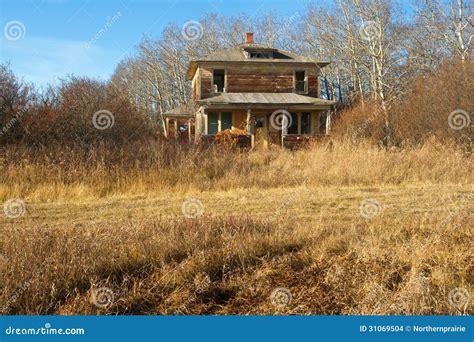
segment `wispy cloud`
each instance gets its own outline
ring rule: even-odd
[[[53,38],[47,38],[27,36],[20,41],[9,41],[2,38],[2,43],[1,62],[10,62],[13,69],[19,76],[24,78],[27,82],[33,82],[39,85],[44,85],[51,82],[55,83],[61,78],[69,74],[82,75],[94,75],[102,78],[106,78],[110,76],[121,56],[121,51],[115,51],[110,49],[106,49],[97,44],[89,45],[87,41],[68,40]]]

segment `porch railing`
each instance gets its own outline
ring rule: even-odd
[[[305,145],[311,142],[327,139],[330,135],[322,134],[313,134],[311,135],[295,134],[284,135],[283,143],[283,147],[287,148],[291,148]],[[282,136],[281,132],[269,132],[269,139],[270,143],[282,146]]]

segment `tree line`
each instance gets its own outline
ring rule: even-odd
[[[102,82],[85,78],[72,77],[62,81],[61,85],[39,93],[32,87],[19,81],[6,65],[0,67],[2,127],[9,127],[0,138],[14,139],[33,134],[37,140],[47,133],[29,128],[24,112],[34,111],[34,124],[40,126],[43,121],[52,123],[47,129],[54,134],[65,134],[86,141],[101,138],[112,131],[91,130],[90,115],[104,108],[114,113],[114,119],[123,125],[114,125],[113,134],[129,137],[131,130],[142,129],[147,132],[159,131],[163,123],[162,113],[190,100],[191,85],[185,76],[189,61],[209,54],[219,49],[231,47],[242,43],[246,32],[254,32],[257,43],[275,47],[332,63],[321,70],[322,97],[337,101],[342,124],[353,121],[345,119],[343,113],[358,107],[366,127],[374,127],[374,122],[380,123],[378,136],[385,141],[392,136],[397,121],[406,116],[397,114],[394,110],[404,110],[401,106],[420,81],[436,77],[445,63],[456,65],[456,84],[464,84],[467,89],[472,88],[468,75],[472,68],[472,41],[474,24],[473,3],[469,0],[415,0],[407,7],[397,0],[334,0],[330,8],[311,4],[297,12],[283,16],[272,13],[256,17],[244,14],[233,16],[208,14],[197,23],[191,37],[178,24],[169,24],[157,37],[145,37],[132,54],[121,61],[111,79]],[[465,95],[441,87],[435,96],[442,97],[448,93],[459,98],[452,109],[471,110],[464,107],[472,105],[464,89],[455,88]],[[378,120],[367,121],[375,111]],[[354,110],[347,118],[356,116]],[[421,135],[428,134],[429,130],[425,129]]]

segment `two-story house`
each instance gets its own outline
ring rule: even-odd
[[[194,135],[197,141],[204,137],[208,137],[227,129],[239,129],[246,132],[251,138],[252,145],[262,142],[266,145],[273,143],[280,144],[282,139],[302,139],[318,135],[329,134],[330,112],[334,102],[320,98],[320,69],[329,63],[297,55],[292,53],[254,43],[253,33],[246,33],[246,43],[227,49],[219,50],[203,58],[191,61],[187,73],[187,79],[192,81],[192,99],[195,107],[182,106],[165,113],[166,126],[171,136],[179,129],[179,124],[188,121],[189,136]]]

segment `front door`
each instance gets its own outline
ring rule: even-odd
[[[213,135],[217,133],[218,131],[218,113],[216,112],[212,112],[208,113],[208,121],[207,134],[209,135]]]
[[[257,115],[255,118],[255,144],[258,145],[262,145],[267,146],[268,144],[268,120],[267,116],[263,115]]]
[[[222,112],[221,115],[221,131],[228,130],[226,129],[231,130],[232,128],[232,112]]]

